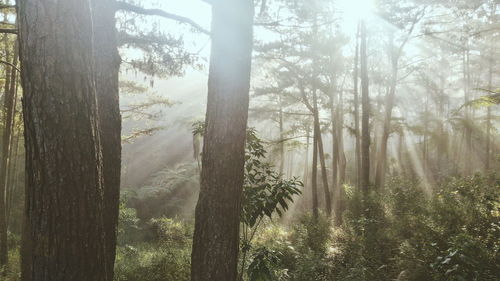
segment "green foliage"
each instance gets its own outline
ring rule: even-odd
[[[164,218],[152,220],[149,229],[142,231],[153,231],[156,238],[153,242],[137,242],[133,244],[123,244],[118,247],[115,268],[115,281],[187,281],[190,277],[190,267],[191,239],[193,230],[192,224],[177,220]]]
[[[279,280],[279,274],[275,271],[280,261],[280,253],[276,251],[267,249],[266,247],[260,247],[254,251],[252,261],[249,265],[248,270],[249,281],[256,281]]]
[[[241,221],[247,226],[251,228],[255,226],[262,218],[266,217],[271,218],[275,213],[280,216],[289,208],[288,204],[293,202],[293,196],[301,194],[300,188],[304,185],[296,178],[288,180],[283,178],[277,173],[272,168],[269,164],[263,162],[266,152],[260,140],[253,129],[247,130],[245,165],[245,174],[243,196],[243,208],[241,217]]]
[[[151,218],[172,217],[180,216],[189,218],[192,214],[196,201],[199,188],[198,169],[196,163],[185,163],[172,168],[165,168],[155,173],[150,179],[147,184],[135,191],[129,192],[127,200],[127,206],[135,208],[138,216],[142,222],[148,222]]]
[[[343,225],[332,230],[327,219],[321,216],[316,222],[309,214],[291,223],[293,227],[274,226],[265,228],[257,234],[255,248],[266,247],[266,251],[273,251],[280,254],[276,263],[264,263],[271,273],[285,273],[266,280],[285,280],[294,281],[329,280],[350,281],[354,280],[447,281],[477,280],[486,281],[498,280],[497,276],[500,271],[500,178],[496,175],[476,175],[471,177],[451,179],[430,191],[425,191],[419,182],[400,178],[390,180],[381,194],[373,193],[366,197],[354,189],[348,194],[348,208],[344,215]]]

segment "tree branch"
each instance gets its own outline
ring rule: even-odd
[[[189,25],[198,31],[205,34],[210,36],[210,32],[192,20],[188,18],[173,14],[167,12],[160,9],[147,9],[124,2],[118,1],[116,3],[116,10],[122,10],[132,12],[138,14],[146,15],[157,16],[176,21],[180,23]]]
[[[19,72],[21,72],[21,71],[18,67],[11,63],[3,60],[0,60],[0,63],[8,65],[13,68]]]
[[[18,34],[18,33],[17,29],[4,28],[0,28],[0,33],[16,34]]]
[[[16,7],[15,5],[1,4],[0,5],[0,9],[15,9]]]

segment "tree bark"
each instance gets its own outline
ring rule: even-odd
[[[386,167],[387,155],[387,147],[391,129],[391,125],[392,113],[395,101],[395,94],[397,85],[398,73],[398,68],[399,54],[395,49],[393,39],[393,35],[391,35],[390,42],[391,42],[389,54],[391,63],[391,79],[388,93],[386,97],[385,112],[385,116],[382,135],[380,143],[380,153],[378,158],[378,162],[376,166],[375,179],[375,187],[382,188],[384,184],[385,180]]]
[[[253,42],[253,25],[254,5],[252,0],[221,0],[212,2],[212,43],[208,87],[208,97],[203,150],[200,193],[195,213],[195,227],[191,263],[191,281],[236,281],[239,246],[239,234],[242,192],[244,175],[245,138],[248,113],[251,61]]]
[[[315,131],[318,150],[321,168],[322,180],[325,199],[325,209],[328,217],[332,214],[331,198],[328,182],[326,168],[323,143],[322,138],[319,117],[319,113],[317,101],[317,95],[316,90],[313,90],[314,124],[314,131]]]
[[[335,196],[336,204],[335,212],[336,224],[341,226],[342,222],[342,215],[345,209],[345,194],[343,186],[345,182],[346,172],[346,159],[344,150],[343,135],[344,118],[343,105],[343,89],[340,89],[339,94],[339,100],[337,112],[338,116],[336,124],[337,138],[337,150],[338,172],[338,179]]]
[[[11,185],[13,169],[16,163],[16,158],[18,146],[19,135],[17,133],[17,139],[15,133],[16,127],[16,123],[18,92],[18,72],[12,68],[10,82],[10,87],[9,91],[11,92],[10,97],[12,99],[11,103],[11,111],[8,118],[9,119],[6,123],[9,127],[8,138],[9,136],[8,147],[8,152],[6,166],[5,194],[5,218],[6,234],[9,228],[10,210],[10,199],[12,191]],[[14,56],[12,64],[17,67],[18,61],[18,47],[16,42],[14,52]]]
[[[311,188],[312,194],[312,211],[314,219],[318,219],[319,215],[318,205],[317,184],[317,177],[318,155],[318,134],[316,126],[314,124],[313,131],[313,150],[312,165],[311,180],[312,184]]]
[[[486,171],[490,169],[491,139],[492,117],[491,106],[487,106],[486,127],[486,139],[485,160],[485,169]],[[488,79],[488,89],[489,91],[493,91],[492,81],[493,77],[493,69],[494,61],[493,50],[492,48],[489,62]]]
[[[464,167],[464,171],[465,175],[470,175],[472,170],[472,131],[471,124],[472,120],[470,115],[470,107],[468,106],[464,108],[465,112],[465,129],[464,133],[465,137],[465,148]],[[469,43],[469,38],[467,38],[467,46],[463,56],[463,68],[464,90],[464,104],[468,104],[470,99],[470,56]]]
[[[283,114],[281,95],[279,97],[279,123],[280,145],[279,149],[280,157],[279,171],[280,175],[283,175],[284,170],[285,154],[285,148],[284,133]]]
[[[94,29],[94,45],[96,88],[100,141],[102,148],[103,181],[104,201],[104,225],[106,249],[106,266],[107,280],[113,280],[116,249],[116,240],[119,208],[120,192],[121,160],[121,117],[119,103],[119,70],[121,61],[117,47],[117,34],[115,24],[115,10],[113,6],[114,0],[91,0],[92,6]]]
[[[356,169],[356,186],[360,189],[361,177],[362,166],[361,155],[361,136],[359,120],[360,119],[359,114],[359,93],[358,89],[359,71],[359,46],[360,28],[360,24],[358,23],[356,38],[356,45],[355,56],[353,81],[354,87],[354,118],[355,140],[355,147]]]
[[[26,183],[24,224],[21,255],[21,277],[23,281],[111,281],[106,279],[106,255],[103,219],[102,161],[98,130],[93,48],[91,4],[89,0],[68,0],[62,1],[40,0],[18,1],[18,18],[20,25],[20,56],[23,69],[22,75],[26,160]]]
[[[7,204],[6,200],[7,196],[7,182],[9,153],[12,144],[12,140],[14,117],[15,109],[14,111],[16,96],[16,87],[17,73],[14,67],[7,67],[6,78],[3,110],[4,128],[2,143],[3,144],[1,153],[0,166],[0,268],[2,268],[2,273],[5,273],[5,267],[8,263],[8,257],[7,232],[8,228],[7,219]],[[18,60],[18,54],[16,46],[14,48],[14,53],[12,57],[12,65],[16,67]]]
[[[370,111],[369,88],[367,60],[367,37],[366,22],[362,20],[361,25],[361,29],[360,31],[361,37],[360,54],[361,70],[362,98],[362,146],[361,151],[362,165],[362,169],[361,186],[364,192],[367,193],[369,189],[370,179],[370,130],[369,125]]]

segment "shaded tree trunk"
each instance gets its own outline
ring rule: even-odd
[[[14,195],[17,191],[18,184],[17,183],[18,179],[19,153],[20,133],[21,135],[20,129],[17,134],[16,134],[12,143],[10,155],[9,174],[7,178],[7,182],[6,205],[6,219],[7,229],[9,229],[9,224],[11,216],[12,210],[12,206]]]
[[[335,206],[336,220],[337,225],[340,225],[342,222],[342,214],[345,209],[345,194],[343,186],[345,182],[346,172],[346,159],[344,150],[343,135],[344,118],[343,105],[343,89],[340,89],[339,94],[339,100],[337,112],[338,115],[336,127],[337,134],[337,150],[338,172],[338,182],[335,184],[337,185],[335,197],[336,202]]]
[[[360,26],[359,22],[357,28],[356,40],[356,44],[355,57],[353,81],[354,87],[354,118],[355,140],[355,148],[356,170],[356,184],[358,188],[360,187],[362,166],[361,155],[361,137],[359,117],[359,94],[358,90],[359,70],[359,48]]]
[[[86,0],[53,1],[49,0],[26,0],[18,2],[20,58],[23,69],[22,82],[24,92],[23,103],[26,158],[26,176],[25,209],[21,256],[21,277],[23,281],[106,281],[106,253],[104,240],[103,215],[102,165],[97,118],[96,94],[93,63],[92,19],[90,2]]]
[[[362,169],[361,186],[364,192],[367,193],[369,189],[370,179],[370,130],[369,125],[370,111],[369,88],[368,74],[367,59],[367,37],[366,22],[362,20],[361,24],[360,37],[361,35],[360,51],[361,73],[362,99],[362,145],[361,149]]]
[[[335,109],[335,87],[334,85],[331,93],[329,101],[331,120],[332,132],[331,130],[332,136],[332,179],[333,193],[335,197],[333,199],[334,203],[334,207],[336,211],[335,214],[335,218],[337,222],[339,217],[337,212],[338,206],[338,201],[339,187],[338,183],[339,171],[339,151],[338,147],[339,145],[337,125],[338,119],[338,115]]]
[[[470,114],[470,107],[468,106],[464,108],[465,112],[465,146],[464,167],[464,171],[466,175],[470,175],[472,168],[472,124],[472,120]],[[468,104],[470,100],[470,53],[468,43],[469,39],[467,37],[467,46],[464,52],[463,57],[463,68],[464,90],[464,104]]]
[[[5,182],[5,209],[6,231],[10,230],[9,229],[10,209],[10,201],[12,190],[12,178],[15,167],[17,157],[17,153],[19,137],[19,133],[15,134],[16,128],[17,102],[18,98],[18,75],[17,71],[13,69],[11,72],[10,87],[12,102],[12,109],[10,120],[5,123],[9,123],[9,136],[8,147],[9,151],[7,156],[8,160],[6,164],[6,170],[7,174]],[[12,64],[17,66],[18,62],[18,47],[16,42],[14,58]]]
[[[120,193],[121,159],[121,118],[119,104],[119,70],[121,61],[117,47],[117,34],[115,24],[115,10],[113,0],[91,0],[93,16],[94,32],[94,45],[96,88],[100,141],[102,148],[102,161],[104,201],[104,226],[106,249],[106,266],[107,280],[113,280],[119,207]]]
[[[236,281],[239,246],[239,234],[242,192],[244,176],[245,139],[248,114],[251,62],[253,39],[253,25],[254,5],[252,0],[222,0],[212,2],[212,43],[208,87],[207,111],[206,115],[201,177],[200,194],[195,213],[195,226],[191,262],[191,281]]]
[[[312,170],[311,174],[312,180],[311,179],[312,184],[311,188],[312,194],[312,210],[313,216],[316,220],[317,219],[319,215],[318,206],[317,183],[317,177],[318,155],[318,132],[316,126],[314,126],[313,131],[313,149],[312,166]]]
[[[375,182],[375,186],[378,188],[382,188],[384,184],[385,180],[386,169],[387,153],[387,147],[391,129],[391,125],[392,113],[395,101],[395,95],[397,83],[398,75],[398,67],[399,55],[395,49],[393,41],[393,36],[391,36],[391,48],[390,52],[391,70],[391,78],[389,91],[386,97],[385,106],[385,116],[382,135],[380,142],[380,150],[378,160],[376,167]]]
[[[279,171],[280,175],[282,175],[284,171],[285,153],[285,148],[284,133],[283,114],[281,95],[279,97],[279,123],[280,143],[279,151],[280,153],[280,162]]]
[[[322,183],[325,199],[325,209],[328,217],[332,214],[331,198],[328,182],[326,168],[323,143],[322,139],[320,123],[319,118],[319,113],[316,90],[313,90],[313,99],[314,129],[317,145],[321,167]]]
[[[338,141],[337,132],[338,134],[336,123],[337,125],[338,115],[335,107],[336,99],[335,86],[333,86],[329,101],[331,119],[332,133],[332,182],[334,189],[334,194],[337,187],[338,177]]]
[[[15,105],[16,97],[16,91],[17,71],[12,67],[8,67],[6,72],[7,76],[4,90],[4,102],[3,111],[4,129],[2,143],[3,144],[1,153],[0,166],[0,267],[4,268],[8,262],[8,254],[7,235],[8,231],[7,214],[7,178],[9,167],[9,153],[11,149],[14,124]],[[12,65],[17,65],[18,61],[18,55],[16,46],[14,46],[14,53],[11,60]]]
[[[485,170],[489,170],[490,169],[491,147],[491,139],[492,117],[491,106],[489,106],[488,108],[487,106],[486,127],[486,136],[485,157]],[[493,73],[494,58],[493,54],[493,50],[491,50],[490,61],[489,59],[488,81],[488,89],[489,91],[493,91],[492,81]]]

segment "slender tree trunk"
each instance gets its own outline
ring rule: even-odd
[[[317,145],[319,156],[321,168],[322,180],[325,199],[325,207],[327,216],[330,216],[332,212],[331,199],[328,182],[326,168],[326,164],[325,160],[323,143],[320,125],[318,104],[317,99],[317,94],[316,90],[313,90],[313,103],[314,113],[313,111],[314,117],[314,126],[316,137]]]
[[[359,94],[358,89],[359,77],[359,68],[358,70],[359,62],[359,50],[360,24],[358,23],[356,38],[356,45],[354,67],[354,73],[353,77],[354,79],[353,83],[354,87],[354,118],[355,140],[355,148],[356,170],[356,186],[360,189],[361,175],[362,168],[361,153],[361,139],[359,109]]]
[[[86,0],[67,0],[63,1],[41,0],[26,0],[18,2],[20,56],[23,69],[22,75],[26,160],[26,183],[24,224],[21,255],[21,281],[111,281],[106,279],[106,252],[104,238],[103,216],[102,163],[98,129],[92,33],[93,33],[90,2]]]
[[[10,153],[10,157],[11,161],[9,175],[7,180],[6,213],[6,219],[7,229],[9,229],[9,224],[11,216],[12,210],[12,206],[14,195],[17,191],[17,182],[18,178],[17,176],[18,172],[19,156],[19,152],[20,132],[19,130],[15,137],[13,144],[13,148],[11,149],[12,153]]]
[[[308,167],[309,163],[309,155],[310,137],[310,128],[308,125],[306,128],[306,148],[305,152],[304,173],[303,180],[304,184],[308,185],[309,179],[309,171]]]
[[[284,134],[283,115],[282,103],[281,98],[281,94],[279,97],[279,121],[280,141],[280,162],[279,171],[280,175],[282,175],[284,170],[285,154],[285,149]]]
[[[485,170],[489,170],[490,169],[491,147],[491,130],[492,126],[491,122],[492,118],[491,106],[487,106],[486,127],[486,139],[485,160]],[[490,60],[489,61],[488,82],[488,90],[491,91],[493,90],[492,85],[493,69],[494,61],[493,50],[491,50]]]
[[[370,111],[369,88],[368,74],[367,57],[367,37],[366,22],[362,20],[361,25],[361,32],[360,30],[361,38],[360,52],[361,72],[362,98],[362,146],[361,151],[362,165],[362,169],[361,186],[364,192],[367,193],[369,189],[370,179],[370,130],[369,125]]]
[[[104,225],[106,249],[106,266],[107,280],[113,280],[117,230],[119,208],[121,163],[121,118],[119,104],[119,70],[121,61],[117,47],[117,34],[115,24],[115,10],[113,0],[91,0],[93,16],[94,32],[94,45],[96,88],[100,141],[102,148],[103,181],[104,199]]]
[[[470,108],[468,105],[465,109],[464,107],[465,113],[465,149],[464,166],[465,174],[468,175],[471,173],[472,151],[472,133],[470,112]],[[470,85],[469,60],[469,56],[468,41],[467,43],[467,48],[464,52],[463,59],[463,67],[464,89],[464,104],[468,104],[470,97],[469,89]]]
[[[245,141],[249,100],[250,76],[253,39],[253,26],[254,4],[252,0],[219,0],[212,3],[212,43],[208,87],[208,95],[202,163],[200,194],[195,213],[195,226],[191,264],[191,281],[236,281],[239,246],[239,236],[241,205],[244,171]]]
[[[338,148],[339,144],[338,131],[337,126],[339,114],[337,114],[335,105],[336,101],[335,91],[337,91],[333,85],[329,101],[331,120],[332,132],[332,178],[333,194],[334,198],[333,198],[335,213],[335,220],[337,225],[339,221],[339,216],[338,209],[339,201],[338,202],[339,189],[338,181],[339,175],[339,150]]]
[[[312,176],[311,174],[312,180],[312,189],[311,187],[312,195],[312,208],[313,216],[316,220],[317,219],[319,215],[318,206],[317,183],[317,176],[318,154],[318,135],[319,133],[316,126],[314,124],[313,131],[313,147],[312,168]]]
[[[385,114],[382,136],[380,143],[380,153],[378,158],[378,162],[376,166],[375,185],[378,188],[383,188],[385,180],[386,169],[387,155],[387,147],[391,129],[391,125],[392,113],[395,101],[395,94],[397,85],[398,73],[398,68],[399,54],[397,54],[395,49],[393,45],[393,36],[391,36],[391,49],[390,53],[391,69],[391,79],[389,91],[386,97]]]
[[[338,115],[336,127],[337,133],[337,153],[339,173],[338,178],[335,197],[336,202],[335,216],[337,225],[340,225],[342,222],[342,215],[345,209],[345,194],[343,186],[345,182],[346,172],[346,159],[344,150],[343,133],[344,120],[343,103],[343,89],[340,89],[339,94],[339,102],[337,112]]]
[[[7,175],[5,183],[5,200],[6,232],[9,228],[10,210],[10,201],[12,189],[11,182],[12,184],[12,177],[13,169],[16,163],[18,146],[19,134],[15,134],[16,126],[17,105],[18,95],[18,74],[14,69],[11,73],[11,81],[10,90],[12,93],[12,119],[10,123],[10,129],[8,147],[9,148],[7,166],[6,164],[7,171]],[[18,62],[18,48],[16,44],[15,49],[15,56],[12,64],[17,66]]]
[[[11,149],[15,109],[16,91],[17,71],[12,67],[10,67],[10,71],[6,71],[8,76],[6,79],[3,111],[4,127],[0,165],[0,266],[2,269],[2,273],[5,273],[4,269],[8,262],[7,227],[8,229],[7,218],[7,204],[6,200],[7,196],[7,178],[9,167],[9,153]],[[16,46],[14,46],[14,52],[11,63],[16,66],[18,62],[18,55]]]

